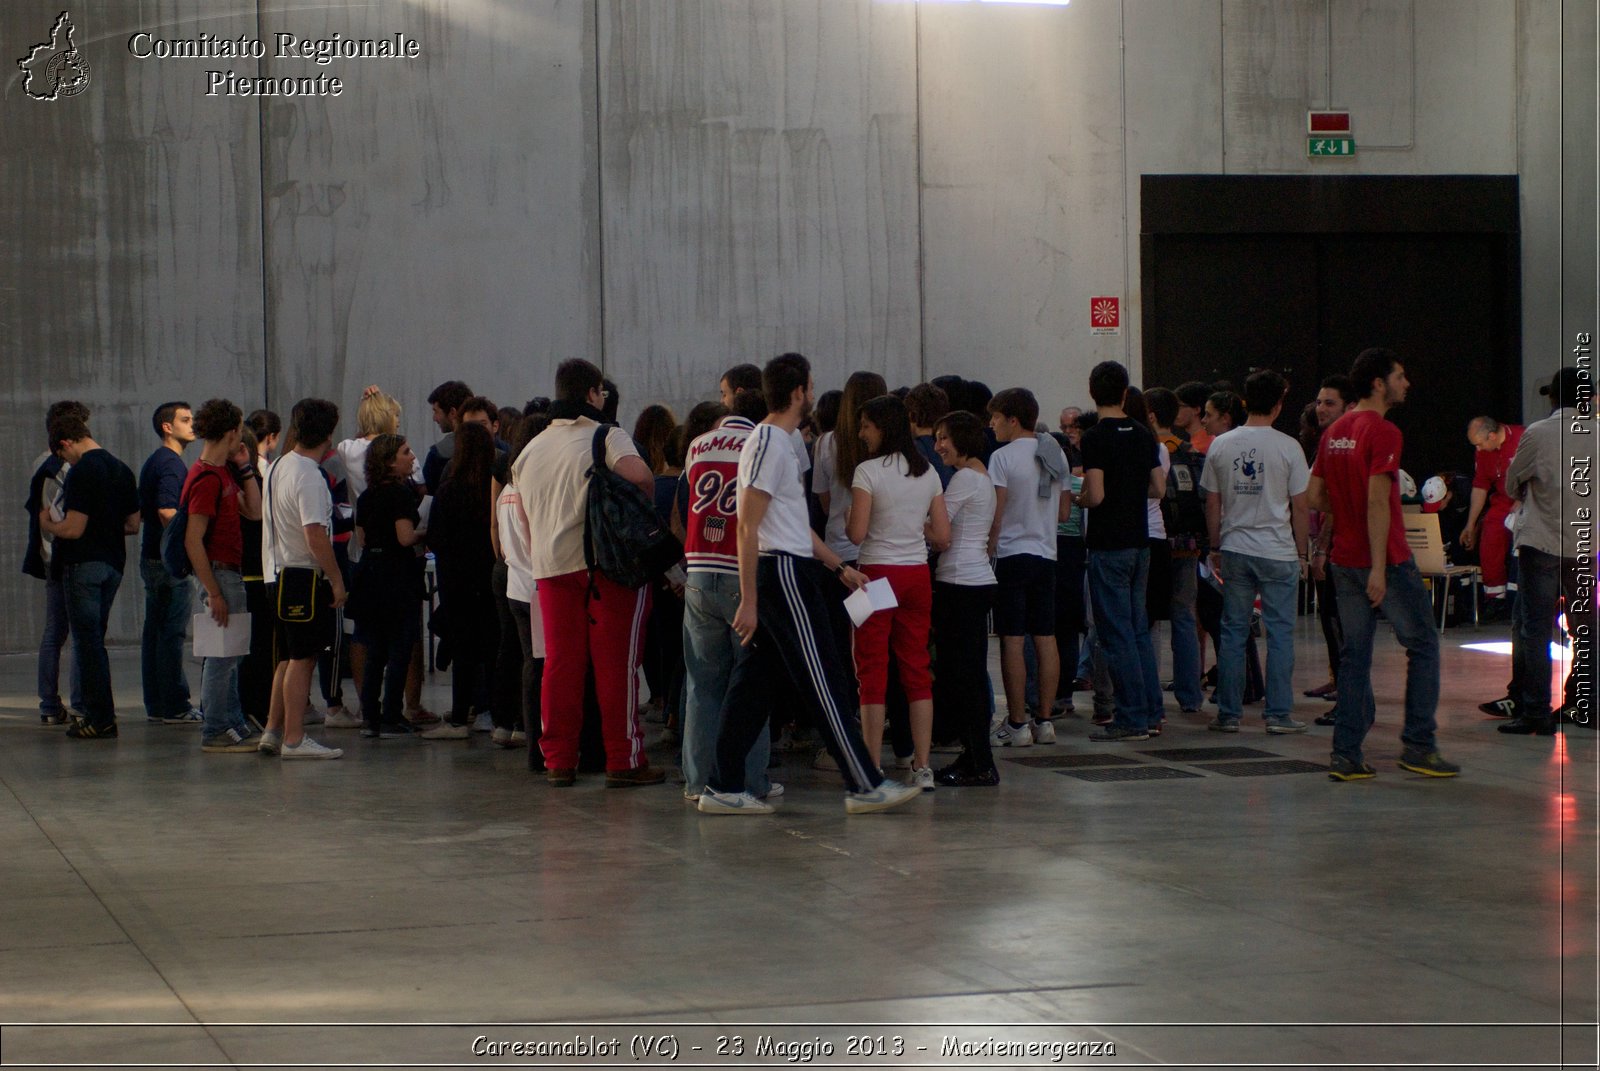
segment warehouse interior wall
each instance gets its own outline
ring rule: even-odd
[[[1066,7],[923,0],[443,0],[307,5],[248,0],[85,0],[69,8],[92,83],[70,99],[30,100],[14,67],[0,81],[1,318],[11,417],[0,425],[0,483],[21,503],[50,401],[73,396],[92,406],[97,439],[136,469],[156,443],[148,416],[159,401],[220,396],[286,413],[299,396],[329,396],[352,412],[364,384],[378,382],[405,404],[404,430],[422,445],[434,439],[425,396],[438,381],[459,377],[504,405],[549,392],[554,366],[568,355],[600,360],[621,389],[625,420],[656,399],[683,413],[732,364],[794,348],[813,357],[820,390],[867,366],[897,385],[948,372],[1037,390],[1046,411],[1085,400],[1087,369],[1109,357],[1140,367],[1139,191],[1144,174],[1520,176],[1524,404],[1595,318],[1595,5],[1561,0],[1075,0]],[[413,36],[422,48],[414,61],[136,59],[127,45],[139,30],[166,37]],[[36,650],[41,591],[19,572],[27,519],[16,507],[0,514],[0,651]],[[341,97],[207,97],[205,72],[225,66],[242,76],[338,74]],[[64,0],[14,0],[0,8],[0,37],[12,58],[47,36]],[[1306,109],[1349,108],[1358,149],[1348,160],[1306,157]],[[114,642],[137,639],[143,602],[138,583],[127,576],[111,629]],[[1090,334],[1090,298],[1121,298],[1120,334]]]

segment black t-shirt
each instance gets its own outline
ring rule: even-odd
[[[1086,511],[1085,546],[1091,550],[1113,550],[1142,548],[1148,545],[1147,505],[1150,470],[1159,467],[1159,454],[1154,434],[1147,428],[1125,417],[1102,419],[1082,435],[1081,448],[1085,475],[1092,469],[1102,470],[1104,477],[1104,497],[1100,505]]]
[[[416,496],[408,482],[395,482],[367,488],[357,499],[355,522],[363,531],[363,548],[387,552],[404,550],[409,554],[411,548],[402,548],[397,540],[395,524],[397,520],[409,520],[415,526],[421,523]]]
[[[64,488],[63,513],[77,511],[87,515],[87,525],[79,539],[57,539],[54,544],[53,563],[63,566],[103,561],[122,573],[126,565],[125,517],[140,511],[140,501],[133,473],[125,464],[102,448],[85,453],[69,472]]]

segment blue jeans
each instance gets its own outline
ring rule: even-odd
[[[107,562],[87,562],[64,567],[63,577],[74,657],[78,664],[83,692],[83,706],[79,708],[90,725],[99,728],[113,727],[116,721],[108,655],[105,648],[105,636],[113,603],[123,575]]]
[[[1436,710],[1440,687],[1440,654],[1431,603],[1414,560],[1386,568],[1386,590],[1381,609],[1408,655],[1404,704],[1405,718],[1401,738],[1407,750],[1436,751]],[[1375,708],[1370,675],[1377,616],[1366,595],[1368,569],[1330,566],[1335,579],[1344,646],[1340,662],[1333,753],[1356,762],[1362,761],[1362,744],[1375,719]]]
[[[140,570],[145,589],[145,618],[142,636],[142,680],[145,711],[149,718],[163,718],[185,713],[190,707],[190,689],[184,673],[184,648],[191,610],[191,587],[189,581],[173,579],[161,561],[141,559]]]
[[[1299,577],[1299,562],[1276,560],[1229,551],[1222,551],[1223,607],[1219,653],[1219,721],[1237,721],[1241,718],[1246,669],[1246,648],[1253,605],[1258,592],[1261,598],[1263,622],[1267,631],[1266,694],[1265,719],[1290,718],[1293,706],[1294,624]]]
[[[242,738],[254,734],[243,715],[239,689],[239,668],[245,656],[229,657],[206,657],[203,662],[201,690],[203,709],[202,743],[220,737],[230,729],[236,730]],[[229,630],[245,627],[237,616],[247,612],[246,590],[242,577],[238,572],[216,570],[214,574],[228,608],[230,616]]]
[[[59,674],[61,657],[69,637],[68,607],[65,585],[60,578],[46,580],[45,623],[38,660],[38,690],[40,714],[55,715],[63,713],[63,707],[59,693]],[[70,706],[81,712],[84,707],[80,667],[75,657],[70,665]]]
[[[751,649],[742,645],[731,625],[739,603],[739,580],[736,575],[706,571],[690,572],[686,581],[683,633],[686,702],[683,723],[682,766],[686,793],[701,793],[715,763],[717,739],[721,729],[728,686],[734,667],[748,657]],[[745,762],[745,791],[762,798],[770,787],[767,766],[770,754],[770,734],[764,731],[757,736]]]
[[[1088,570],[1094,625],[1115,690],[1115,725],[1125,729],[1142,730],[1156,726],[1162,718],[1162,694],[1145,603],[1150,553],[1147,546],[1133,549],[1088,551]]]
[[[1196,606],[1198,583],[1198,562],[1195,558],[1179,557],[1175,554],[1172,561],[1172,589],[1169,613],[1171,633],[1170,641],[1173,664],[1174,696],[1180,707],[1189,710],[1199,710],[1205,700],[1201,684],[1199,639],[1196,624]]]

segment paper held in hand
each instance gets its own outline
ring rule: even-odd
[[[897,607],[898,601],[888,579],[880,578],[870,582],[847,597],[844,604],[855,626],[859,627],[866,619],[876,612]]]
[[[247,613],[230,614],[228,626],[224,628],[217,625],[209,613],[203,612],[193,616],[194,652],[195,657],[236,657],[248,654],[251,634],[251,615]]]

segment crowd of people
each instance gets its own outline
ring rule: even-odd
[[[617,425],[618,390],[593,363],[570,359],[557,369],[553,396],[505,409],[451,380],[428,397],[441,437],[421,456],[400,432],[401,406],[376,385],[362,393],[352,437],[340,439],[338,405],[307,397],[283,421],[224,399],[161,404],[151,418],[158,444],[138,475],[94,440],[87,406],[59,401],[46,414],[48,448],[30,485],[28,572],[46,582],[46,624],[39,657],[40,719],[79,741],[118,736],[105,634],[134,533],[145,594],[141,685],[149,722],[198,725],[202,751],[332,760],[343,751],[306,734],[311,723],[379,739],[461,740],[485,731],[560,788],[598,767],[610,788],[661,784],[667,772],[646,758],[642,718],[657,715],[680,752],[684,797],[706,814],[769,814],[785,790],[770,778],[772,750],[814,748],[818,767],[839,771],[848,813],[888,810],[936,788],[998,785],[995,749],[1052,745],[1079,692],[1093,693],[1091,741],[1140,742],[1162,734],[1169,690],[1180,711],[1201,711],[1210,686],[1214,732],[1237,733],[1255,702],[1267,734],[1307,732],[1294,715],[1294,618],[1303,584],[1313,587],[1328,648],[1328,682],[1305,694],[1334,703],[1316,722],[1333,726],[1330,777],[1341,782],[1375,776],[1363,748],[1375,714],[1370,672],[1379,611],[1408,653],[1399,766],[1435,778],[1458,774],[1435,740],[1440,664],[1433,605],[1404,536],[1402,495],[1441,511],[1454,495],[1446,475],[1406,488],[1400,429],[1384,416],[1410,389],[1398,356],[1372,348],[1300,413],[1300,440],[1277,430],[1289,385],[1277,371],[1256,371],[1243,383],[1136,388],[1119,362],[1099,363],[1087,380],[1092,408],[1067,407],[1050,431],[1034,392],[948,376],[897,391],[866,370],[819,397],[803,355],[732,368],[682,422],[664,405],[646,407],[630,434]],[[1549,641],[1563,601],[1579,600],[1594,568],[1564,488],[1558,438],[1590,386],[1570,367],[1545,388],[1557,412],[1525,429],[1478,417],[1467,430],[1479,461],[1457,547],[1478,550],[1487,591],[1510,599],[1516,653],[1507,697],[1484,705],[1508,733],[1551,735],[1562,719],[1590,725],[1584,702],[1551,706]],[[645,505],[646,531],[622,533],[672,548],[667,560],[622,571],[595,564],[630,498]],[[248,613],[249,646],[203,660],[198,705],[184,673],[187,629],[196,608],[222,632]],[[450,710],[441,718],[420,704],[428,658],[450,673]],[[1171,680],[1158,671],[1155,623],[1169,621]],[[66,704],[57,680],[69,636],[74,655]],[[1000,689],[988,675],[990,634],[999,637]],[[1574,678],[1584,679],[1593,651],[1575,644]],[[882,770],[885,736],[903,778]],[[326,714],[309,703],[319,677]],[[347,669],[360,701],[345,703]]]

